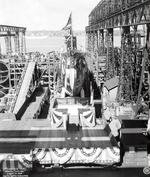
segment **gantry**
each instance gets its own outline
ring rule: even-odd
[[[129,102],[133,101],[137,103],[141,100],[141,96],[149,96],[149,73],[150,52],[150,0],[101,0],[95,8],[91,12],[89,16],[89,24],[86,28],[86,42],[87,52],[90,53],[92,61],[89,63],[97,63],[96,60],[99,60],[98,63],[101,63],[105,55],[106,59],[105,68],[104,70],[106,80],[113,77],[118,74],[120,78],[119,84],[118,95],[118,100],[123,100]],[[118,56],[114,48],[114,28],[119,28],[121,32],[121,47],[118,52]],[[97,66],[97,74],[100,68]],[[120,62],[116,61],[118,57]],[[144,45],[142,45],[142,41],[144,41]],[[119,65],[115,64],[119,62]]]
[[[24,27],[11,26],[5,25],[0,25],[0,37],[4,37],[5,41],[6,54],[9,55],[11,55],[14,51],[17,54],[24,54],[26,51],[25,36],[26,28]],[[14,50],[13,52],[12,41],[12,37],[14,41]]]

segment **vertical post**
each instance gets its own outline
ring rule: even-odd
[[[51,78],[50,71],[51,68],[50,63],[50,55],[47,60],[48,70],[48,82],[49,90],[51,90],[51,85],[50,78],[51,80],[50,76]]]
[[[95,51],[97,54],[98,48],[98,30],[95,30]]]
[[[96,80],[98,83],[98,57],[99,59],[98,54],[98,35],[99,37],[98,33],[98,29],[96,30],[95,31],[95,53],[94,51],[95,55],[95,66],[96,74],[95,72],[96,76]]]
[[[147,24],[147,34],[146,43],[146,47],[148,55],[148,64],[149,62],[148,69],[148,79],[150,80],[150,24]],[[150,82],[149,83],[149,91],[148,89],[149,101],[150,99]],[[149,114],[150,112],[150,100],[149,102]],[[149,117],[149,119],[150,119],[150,118]]]
[[[89,51],[89,33],[90,32],[86,31],[86,47],[85,45],[86,51]]]
[[[132,71],[133,73],[132,68],[132,40],[130,32],[130,27],[124,27],[122,28],[121,41],[121,70],[120,75],[119,88],[118,93],[119,91],[119,100],[122,99],[125,101],[131,101],[132,97]]]
[[[99,49],[100,55],[104,55],[105,48],[104,43],[104,30],[100,30],[99,33]]]
[[[99,53],[100,41],[100,31],[101,30],[97,29],[97,51],[99,55]]]
[[[14,60],[14,87],[16,90],[17,86],[17,77],[16,68],[16,64]]]
[[[145,69],[145,65],[147,57],[147,52],[148,51],[144,50],[144,57],[142,59],[142,69],[140,78],[140,82],[138,92],[137,100],[136,105],[136,109],[135,116],[137,116],[138,111],[141,98],[141,94],[142,88],[143,78]]]
[[[106,77],[108,78],[112,78],[114,75],[114,51],[113,36],[113,28],[109,29],[107,29],[106,37],[107,47],[107,73]]]
[[[94,51],[94,31],[92,31],[91,34],[91,42],[92,46],[91,44],[92,48],[92,51],[91,51],[93,55]]]
[[[8,63],[9,69],[9,89],[13,88],[12,87],[11,80],[11,60],[9,58],[9,65]]]
[[[7,55],[11,55],[12,51],[11,39],[10,32],[8,30],[7,35],[5,38],[6,52]]]
[[[98,41],[97,36],[98,38],[97,34],[97,30],[94,30],[94,55],[97,51],[97,39]]]
[[[20,52],[21,54],[25,54],[26,50],[25,36],[25,31],[20,32],[20,36],[19,34],[20,40]]]
[[[92,46],[93,48],[92,44],[94,44],[92,42],[93,38],[92,34],[93,35],[92,31],[90,31],[90,35],[89,48],[90,54],[92,51]]]
[[[15,51],[18,55],[20,53],[19,42],[19,32],[16,32],[16,35],[14,37]]]
[[[24,55],[26,52],[26,42],[25,35],[25,31],[23,31],[23,39],[24,51]]]
[[[72,12],[71,14],[71,26],[70,30],[71,40],[71,52],[74,48],[73,47],[73,35],[72,22]]]
[[[89,37],[89,57],[88,55],[89,59],[89,66],[91,70],[92,64],[92,56],[91,58],[92,54],[91,56],[92,52],[92,49],[93,45],[91,44],[93,44],[92,40],[93,40],[92,36],[93,38],[92,33],[90,30]]]

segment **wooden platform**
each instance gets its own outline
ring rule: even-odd
[[[103,148],[117,146],[117,144],[114,138],[115,137],[109,136],[110,132],[103,128],[99,126],[97,126],[92,129],[85,128],[85,129],[80,128],[80,130],[78,131],[67,131],[63,128],[55,129],[49,126],[47,126],[51,123],[47,120],[37,120],[31,120],[29,121],[1,121],[0,126],[0,153],[29,153],[31,149],[36,148],[70,148],[75,148],[88,147],[86,148],[95,147],[99,147]]]

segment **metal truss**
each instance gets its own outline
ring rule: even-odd
[[[119,0],[118,4],[116,6],[116,0],[104,0],[93,10],[89,16],[89,26],[86,27],[86,32],[98,29],[114,28],[118,28],[124,26],[132,26],[146,24],[150,23],[150,1],[148,0],[133,0],[128,3],[124,0],[121,1]]]
[[[6,54],[9,55],[11,55],[13,51],[12,48],[11,39],[13,38],[14,40],[15,50],[14,52],[18,54],[24,54],[26,52],[26,48],[25,37],[26,28],[22,27],[10,26],[4,25],[0,25],[0,37],[4,37],[5,39]]]
[[[147,90],[143,92],[143,87],[145,75],[143,74],[148,73],[148,81],[150,78],[149,67],[147,66],[150,61],[150,0],[102,0],[92,11],[89,16],[89,26],[86,27],[86,32],[87,36],[90,34],[97,33],[97,39],[88,37],[88,51],[90,52],[94,52],[97,50],[98,56],[107,55],[106,64],[106,78],[108,79],[114,76],[119,74],[120,78],[119,83],[118,96],[119,100],[123,100],[129,102],[133,101],[138,103],[141,98],[141,96],[145,97],[145,95],[150,94]],[[113,32],[114,28],[120,28],[122,32],[121,37],[121,49],[118,50],[120,58],[119,61],[114,51],[113,40]],[[138,32],[138,25],[146,26],[147,31],[144,35]],[[146,43],[144,47],[145,48],[141,48],[141,38],[146,37]],[[143,65],[143,61],[145,61],[145,66]],[[120,65],[117,64],[120,60]],[[94,49],[90,51],[89,49]],[[97,46],[94,44],[97,43]],[[120,68],[117,68],[118,65]],[[147,36],[143,36],[146,34]]]

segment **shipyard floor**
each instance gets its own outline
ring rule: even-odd
[[[63,169],[45,170],[40,172],[39,170],[36,172],[32,172],[31,176],[30,177],[64,177],[87,177],[85,176],[94,177],[144,177],[149,176],[143,173],[143,168],[123,168],[115,169],[107,168],[103,169],[95,168],[94,169],[90,168],[86,168],[84,169]]]

